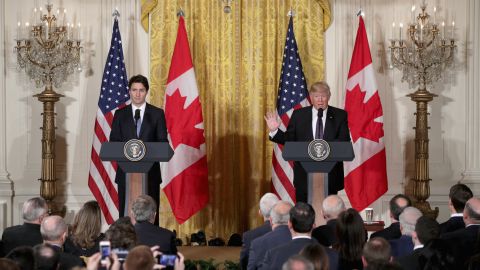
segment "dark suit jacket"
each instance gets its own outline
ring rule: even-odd
[[[43,243],[43,239],[40,233],[40,224],[24,223],[25,224],[9,227],[4,230],[2,236],[2,245],[3,247],[0,253],[1,256],[5,256],[12,250],[17,247],[22,246],[27,246],[34,247],[35,245]]]
[[[403,235],[400,238],[391,240],[389,242],[391,246],[391,255],[396,258],[410,254],[413,252],[414,245],[411,236]]]
[[[275,270],[282,269],[282,265],[292,256],[299,253],[306,245],[318,243],[315,239],[300,238],[296,238],[291,241],[284,244],[268,251],[265,256],[264,261],[261,269],[270,269]],[[337,269],[338,265],[338,253],[337,253],[329,248],[325,248],[329,261],[330,269]]]
[[[272,231],[271,226],[269,221],[265,221],[264,224],[259,227],[253,229],[245,232],[244,234],[243,232],[243,242],[241,251],[240,256],[240,265],[242,269],[246,269],[248,264],[249,258],[248,259],[250,246],[252,241],[257,238],[266,234],[267,233]]]
[[[70,236],[67,238],[64,244],[63,251],[70,254],[77,256],[82,256],[89,257],[98,252],[99,252],[99,242],[103,240],[104,240],[105,236],[102,232],[95,240],[95,243],[92,247],[88,248],[84,248],[79,246],[75,244]]]
[[[278,246],[286,243],[292,240],[291,233],[287,225],[279,225],[272,231],[262,236],[257,238],[251,242],[249,254],[248,259],[248,264],[247,269],[249,270],[262,268],[263,259],[267,251]]]
[[[274,142],[282,144],[288,141],[312,141],[314,137],[312,126],[312,106],[302,108],[298,109],[293,112],[286,131],[284,132],[279,129],[273,138],[269,138]],[[348,125],[348,119],[346,111],[332,106],[328,106],[325,124],[323,139],[327,141],[350,141],[350,135]],[[296,191],[297,202],[300,201],[306,202],[308,197],[307,178],[307,174],[299,162],[294,162],[294,184]],[[344,181],[343,162],[338,162],[328,175],[328,194],[335,194],[344,188]]]
[[[138,222],[134,225],[137,237],[138,244],[150,246],[151,247],[156,245],[160,246],[160,251],[164,254],[177,254],[177,249],[175,243],[175,236],[173,232],[167,229],[160,227],[149,222],[143,221],[145,222]]]
[[[463,220],[463,217],[459,216],[457,217],[451,217],[445,222],[440,224],[441,235],[442,234],[452,232],[457,230],[465,228],[465,224]]]
[[[54,245],[50,245],[55,251],[59,253],[60,257],[59,261],[60,265],[59,270],[69,270],[75,267],[81,267],[81,268],[86,266],[84,262],[80,257],[67,253],[63,252],[62,248]]]
[[[441,239],[445,240],[450,244],[453,251],[453,254],[456,262],[466,262],[474,255],[478,233],[480,225],[471,225],[467,227],[453,232],[452,232],[441,235]],[[467,265],[460,264],[458,269],[467,269]]]
[[[387,240],[391,240],[400,238],[402,235],[400,229],[400,223],[398,222],[394,222],[388,227],[382,230],[372,233],[371,237],[369,238],[371,239],[375,237],[381,237]]]
[[[146,106],[141,126],[139,139],[145,142],[168,142],[167,131],[164,112],[163,110],[147,103]],[[125,142],[131,139],[137,138],[133,112],[132,111],[132,104],[116,111],[114,115],[110,137],[110,141]],[[157,161],[148,172],[148,181],[147,194],[153,198],[159,206],[160,183],[162,183],[159,164]],[[124,216],[125,198],[125,173],[118,167],[115,181],[118,185],[119,207],[119,211],[120,217]]]
[[[336,236],[336,227],[337,219],[334,219],[327,221],[326,225],[322,225],[312,230],[312,237],[316,239],[319,243],[326,247],[329,247],[338,242],[338,240]]]
[[[419,257],[421,256],[422,250],[425,248],[420,248],[416,249],[410,254],[403,256],[400,257],[396,259],[399,264],[401,265],[404,270],[420,270]]]

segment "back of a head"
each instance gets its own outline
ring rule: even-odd
[[[39,197],[34,197],[24,202],[22,210],[23,218],[25,222],[30,222],[28,223],[34,222],[47,213],[48,209],[47,203],[46,202],[43,198]]]
[[[269,218],[270,216],[270,212],[273,207],[279,200],[277,196],[275,194],[271,193],[265,193],[260,200],[259,205],[260,211],[263,217],[265,218]]]
[[[363,248],[363,256],[368,265],[372,263],[381,262],[389,262],[391,257],[391,247],[388,241],[381,237],[374,237],[365,244]]]
[[[36,266],[36,270],[55,270],[58,268],[60,257],[59,253],[54,250],[50,245],[46,244],[40,244],[34,247],[34,251]]]
[[[154,218],[157,211],[157,207],[156,203],[153,198],[147,195],[141,195],[135,199],[132,205],[132,212],[133,216],[137,222],[142,222],[146,221],[148,222]]]
[[[340,213],[337,219],[336,228],[336,233],[338,241],[336,248],[339,252],[339,254],[342,258],[353,261],[362,259],[361,258],[363,246],[366,240],[365,231],[363,220],[358,212],[354,208],[350,208],[345,211]]]
[[[13,261],[10,259],[4,258],[0,258],[0,269],[5,270],[21,270],[19,266]]]
[[[311,231],[315,222],[315,211],[311,205],[303,202],[298,202],[295,206],[291,208],[290,213],[290,221],[292,225],[293,230],[298,233],[307,233]]]
[[[155,260],[153,256],[153,254],[149,247],[144,245],[140,245],[135,247],[130,250],[125,261],[124,268],[127,270],[153,269],[153,267],[155,264]]]
[[[40,230],[43,240],[48,242],[52,242],[63,241],[63,237],[66,233],[68,228],[63,218],[59,216],[49,216],[45,218],[44,218],[41,225]]]
[[[466,225],[475,224],[480,224],[480,198],[472,197],[472,198],[468,200],[465,206],[464,213],[464,220]]]
[[[128,250],[134,247],[137,243],[137,238],[134,226],[131,222],[129,217],[121,217],[114,222],[105,233],[106,237],[111,243],[111,249],[123,249]]]
[[[326,197],[322,203],[322,207],[323,215],[326,219],[333,219],[337,218],[340,213],[344,211],[345,211],[345,206],[344,202],[340,196],[336,195],[331,195],[327,197]]]
[[[413,207],[409,206],[411,207],[406,207],[400,215],[399,219],[402,233],[403,235],[407,235],[411,236],[412,232],[415,230],[415,226],[417,221],[422,215],[422,213],[417,208]]]
[[[272,224],[279,225],[287,225],[290,218],[290,211],[292,207],[292,203],[285,201],[279,201],[279,202],[275,204],[270,213],[271,221],[272,219]]]
[[[303,256],[308,260],[313,263],[314,267],[315,270],[328,270],[329,268],[329,259],[324,247],[322,245],[318,244],[309,244],[302,249],[299,254]]]
[[[283,270],[315,270],[314,266],[311,261],[310,261],[303,256],[298,254],[292,256],[283,264],[282,269]]]
[[[412,204],[410,198],[402,194],[396,194],[390,201],[390,211],[392,216],[395,220],[399,220],[399,217],[403,210],[407,207],[411,206]]]
[[[370,264],[369,264],[363,269],[366,270],[404,270],[402,266],[400,266],[397,262],[393,261],[394,262],[388,262],[380,261],[378,262],[374,262]]]
[[[473,197],[473,193],[469,187],[463,184],[455,184],[450,188],[449,197],[452,204],[452,205],[457,213],[462,213],[464,209],[466,203],[469,199]]]
[[[83,248],[90,248],[95,245],[95,241],[101,233],[101,211],[99,205],[97,201],[87,201],[75,216],[74,218],[72,231],[74,243]]]
[[[440,228],[439,223],[435,220],[429,217],[425,216],[421,216],[417,221],[415,227],[415,231],[419,241],[423,244],[425,245],[429,243],[431,241],[440,237]]]
[[[18,265],[19,265],[22,270],[33,270],[35,266],[34,262],[35,262],[34,252],[32,247],[26,246],[22,246],[14,248],[4,257],[10,259],[16,263]],[[2,268],[0,267],[0,269],[4,269]]]

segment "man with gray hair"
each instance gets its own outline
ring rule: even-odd
[[[40,225],[42,221],[48,214],[48,208],[44,199],[40,197],[35,197],[24,202],[22,211],[24,223],[21,225],[12,226],[5,229],[2,236],[3,247],[0,251],[0,256],[3,257],[16,247],[23,246],[28,246],[32,247],[43,242],[40,232]]]
[[[283,270],[313,270],[315,269],[313,263],[303,256],[301,255],[293,255],[283,264],[282,269]]]
[[[418,219],[423,215],[417,208],[409,206],[405,208],[399,216],[400,228],[402,235],[399,239],[390,240],[392,256],[396,258],[407,255],[413,252],[414,247],[412,239],[412,234],[415,230],[415,226]]]
[[[288,227],[288,222],[290,218],[290,210],[293,206],[292,204],[286,201],[278,201],[272,209],[270,213],[270,222],[272,225],[272,231],[264,235],[253,240],[249,252],[249,257],[248,262],[247,269],[260,269],[265,255],[267,251],[279,245],[281,245],[291,240],[291,233]]]
[[[160,251],[164,254],[177,254],[177,249],[175,243],[175,234],[171,231],[167,229],[154,225],[155,219],[157,212],[157,205],[153,198],[147,195],[141,195],[135,199],[132,205],[131,212],[136,224],[134,225],[139,245],[146,245],[151,247],[156,246],[160,246]]]
[[[337,220],[338,215],[342,212],[346,210],[344,202],[340,196],[336,195],[331,195],[326,197],[322,203],[322,210],[323,216],[327,224],[319,226],[312,231],[312,237],[316,239],[319,243],[328,248],[338,242],[335,231]]]
[[[43,239],[43,243],[53,248],[60,256],[60,265],[59,269],[62,270],[72,269],[74,267],[84,267],[85,265],[83,261],[78,257],[68,253],[63,252],[63,245],[67,237],[68,233],[68,227],[63,218],[59,216],[49,216],[44,218],[41,224],[40,231]]]
[[[248,259],[250,246],[252,241],[257,238],[271,231],[272,230],[271,225],[269,220],[270,216],[270,212],[272,208],[279,200],[275,194],[271,193],[266,193],[261,197],[259,204],[259,213],[263,218],[264,222],[261,226],[245,232],[243,235],[243,242],[241,251],[240,256],[240,263],[241,269],[246,269],[248,264],[249,258]]]

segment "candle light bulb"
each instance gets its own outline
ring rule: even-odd
[[[446,22],[442,21],[442,39],[445,39],[445,23]]]

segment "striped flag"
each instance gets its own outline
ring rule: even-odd
[[[116,174],[117,164],[113,162],[102,162],[99,157],[100,149],[102,143],[107,142],[110,135],[113,118],[115,111],[129,103],[128,84],[123,54],[121,37],[117,19],[115,18],[112,35],[110,48],[104,70],[95,124],[91,155],[91,159],[88,182],[88,186],[99,204],[107,223],[111,224],[114,220],[118,218],[118,196],[116,184],[114,183]]]
[[[281,119],[280,129],[285,131],[294,110],[303,107],[311,105],[308,98],[307,86],[297,46],[293,29],[293,20],[290,16],[284,51],[282,67],[278,91],[277,104],[277,112]],[[282,156],[283,145],[274,144],[272,159],[272,191],[276,194],[283,200],[294,203],[296,201],[295,196],[295,189],[293,185],[293,162],[285,161]]]

